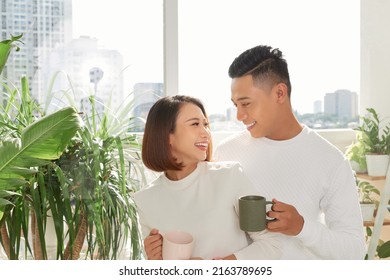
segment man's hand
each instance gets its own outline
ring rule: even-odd
[[[157,229],[152,229],[150,232],[149,236],[145,238],[144,243],[145,251],[148,259],[151,260],[162,260],[162,236]]]
[[[301,231],[303,227],[304,221],[303,217],[300,215],[294,206],[273,199],[272,202],[274,203],[270,211],[267,212],[267,214],[270,218],[274,218],[277,220],[267,223],[267,227],[270,232],[279,232],[288,235],[294,236],[298,235]]]

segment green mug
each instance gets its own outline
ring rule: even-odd
[[[254,232],[261,231],[265,229],[268,222],[274,219],[267,219],[266,210],[266,205],[274,203],[270,201],[266,201],[265,197],[257,195],[246,195],[248,196],[243,196],[239,198],[239,217],[240,229],[247,232]]]

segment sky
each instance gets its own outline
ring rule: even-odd
[[[293,0],[179,0],[179,93],[193,95],[203,100],[209,113],[226,113],[226,108],[232,106],[230,99],[230,79],[227,74],[228,67],[235,57],[247,49],[259,44],[263,44],[278,48],[283,52],[288,62],[292,87],[292,100],[293,108],[301,113],[313,113],[313,101],[323,99],[325,93],[346,89],[359,93],[360,80],[360,29],[359,24],[360,12],[359,1],[353,0]],[[77,38],[82,35],[94,36],[102,46],[118,50],[123,56],[127,67],[124,86],[130,89],[135,82],[162,82],[162,11],[161,0],[99,0],[73,0],[73,37]]]

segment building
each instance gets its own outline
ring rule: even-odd
[[[15,36],[24,33],[22,38],[23,44],[19,52],[12,52],[3,73],[6,78],[20,88],[20,78],[25,75],[28,79],[31,93],[37,100],[41,100],[46,90],[43,86],[44,75],[42,71],[47,60],[50,51],[59,45],[70,41],[72,36],[72,0],[20,0],[16,1],[8,0],[2,0],[0,5],[1,23],[0,27],[2,39],[9,38],[11,34]]]
[[[332,93],[327,93],[324,98],[324,113],[327,115],[337,116],[339,119],[344,118],[356,118],[358,115],[358,97],[356,92],[352,92],[348,90],[338,90]]]
[[[313,104],[313,113],[316,114],[321,113],[323,112],[322,105],[322,101],[320,100],[316,100]]]
[[[98,45],[98,39],[83,36],[59,47],[51,52],[49,56],[50,62],[46,68],[45,79],[45,83],[46,87],[50,88],[52,83],[51,91],[54,95],[51,101],[51,106],[55,107],[57,102],[61,102],[63,91],[68,89],[67,94],[70,94],[76,105],[80,104],[81,100],[86,98],[91,95],[95,95],[109,108],[114,112],[122,104],[124,99],[123,78],[121,74],[123,67],[123,57],[118,51],[103,48]]]
[[[226,117],[227,121],[236,121],[237,109],[236,107],[229,107],[228,109],[227,107],[226,113]]]
[[[134,86],[134,104],[133,115],[135,119],[134,126],[134,131],[143,131],[146,120],[150,109],[156,101],[160,98],[164,96],[164,88],[163,83],[136,83]]]

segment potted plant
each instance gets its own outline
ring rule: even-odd
[[[361,116],[362,124],[354,129],[361,132],[361,137],[359,141],[363,144],[366,152],[367,171],[369,176],[385,176],[386,174],[389,163],[390,145],[390,122],[386,123],[382,123],[385,121],[379,119],[378,113],[372,108],[367,108],[368,114],[367,116]]]
[[[8,259],[115,259],[119,258],[140,259],[142,250],[136,210],[131,196],[142,183],[143,169],[139,155],[140,147],[135,136],[127,132],[130,121],[128,114],[131,103],[123,103],[123,108],[113,114],[109,109],[101,116],[93,109],[91,115],[83,114],[73,106],[57,110],[51,114],[46,114],[30,95],[26,78],[22,78],[22,86],[20,90],[3,83],[5,99],[5,103],[0,105],[0,229],[0,244],[6,253]],[[92,96],[90,100],[93,108],[95,100]],[[82,114],[84,122],[80,121]]]
[[[365,146],[363,142],[361,141],[362,135],[361,137],[361,132],[357,132],[356,135],[356,141],[348,146],[345,152],[346,158],[350,161],[352,169],[357,173],[367,173],[366,152]]]
[[[374,197],[375,193],[376,195],[380,195],[380,191],[374,186],[368,182],[366,181],[357,180],[357,184],[359,196],[362,215],[364,221],[372,221],[374,217],[374,213],[376,208],[377,208],[379,201]]]

